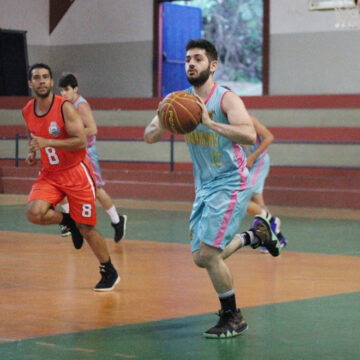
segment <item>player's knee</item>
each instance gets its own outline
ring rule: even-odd
[[[28,220],[33,223],[38,224],[42,224],[44,215],[41,209],[36,208],[32,207],[33,208],[28,208],[26,214]]]
[[[86,239],[87,239],[91,238],[91,233],[94,229],[94,226],[90,225],[77,223],[77,226],[82,236]]]
[[[207,268],[211,265],[214,260],[215,253],[214,255],[213,253],[200,249],[193,258],[194,262],[198,267],[203,268]]]
[[[201,268],[205,268],[205,265],[201,257],[199,256],[193,256],[193,260],[196,265]]]

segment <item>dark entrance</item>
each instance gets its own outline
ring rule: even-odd
[[[29,90],[27,80],[28,59],[26,37],[26,31],[17,31],[0,29],[0,96],[29,96]]]

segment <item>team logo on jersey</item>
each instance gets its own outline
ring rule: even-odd
[[[55,137],[59,136],[60,132],[60,129],[57,123],[55,122],[51,122],[48,130],[50,135],[54,137]]]

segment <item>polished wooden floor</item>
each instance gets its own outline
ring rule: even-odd
[[[205,271],[197,268],[192,262],[188,243],[162,242],[131,238],[116,244],[108,237],[107,241],[113,261],[118,270],[122,280],[113,292],[97,293],[92,290],[99,278],[97,261],[86,244],[79,252],[73,248],[69,237],[63,238],[56,234],[26,232],[6,230],[6,223],[2,222],[0,234],[0,342],[4,344],[15,341],[49,335],[65,334],[177,318],[206,314],[218,310],[218,301]],[[360,262],[357,250],[351,255],[332,254],[291,251],[291,245],[277,259],[250,249],[242,249],[228,259],[228,263],[234,275],[238,306],[247,309],[272,304],[278,304],[333,295],[360,292]],[[2,205],[13,211],[10,206],[17,202],[2,199]],[[157,204],[144,203],[143,208],[151,208]],[[187,211],[189,205],[182,204],[180,211]],[[300,241],[317,241],[309,238]],[[321,241],[326,244],[327,239],[322,237]],[[141,207],[137,202],[132,208]],[[329,247],[332,240],[329,234]],[[164,203],[158,207],[166,207]],[[153,230],[156,235],[156,225]]]

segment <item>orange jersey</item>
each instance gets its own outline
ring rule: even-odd
[[[39,116],[35,114],[35,99],[30,100],[24,108],[22,113],[28,129],[33,135],[49,139],[63,139],[70,138],[66,131],[64,118],[63,116],[62,107],[66,99],[60,96],[54,94],[52,103],[47,113],[43,115]],[[44,170],[52,172],[69,168],[79,164],[85,157],[86,149],[76,150],[64,150],[52,147],[47,147],[40,150],[41,156],[41,162]]]

